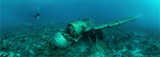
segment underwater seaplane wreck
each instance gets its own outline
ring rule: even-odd
[[[79,21],[75,22],[69,23],[66,29],[64,30],[58,31],[60,32],[54,33],[56,34],[52,36],[54,37],[50,37],[52,38],[51,41],[52,44],[59,48],[65,48],[70,45],[74,42],[78,42],[80,40],[78,39],[84,38],[88,39],[87,38],[95,39],[96,37],[101,38],[103,33],[101,33],[102,31],[102,29],[109,28],[115,26],[131,21],[135,20],[139,18],[139,16],[135,16],[137,17],[129,17],[119,21],[115,21],[110,23],[101,25],[99,26],[95,26],[91,20],[91,18],[81,18]]]

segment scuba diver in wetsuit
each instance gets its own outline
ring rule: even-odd
[[[40,13],[38,11],[35,15],[31,15],[36,19],[39,19],[40,15]]]

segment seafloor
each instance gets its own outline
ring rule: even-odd
[[[95,43],[92,42],[87,39],[89,38],[84,38],[77,42],[73,44],[66,48],[57,48],[53,45],[50,43],[49,38],[51,38],[55,32],[59,31],[60,29],[65,28],[66,24],[58,24],[60,25],[54,24],[49,24],[39,25],[31,24],[27,23],[29,24],[14,27],[10,27],[3,29],[1,29],[0,34],[0,57],[160,57],[160,35],[158,31],[156,33],[151,31],[131,31],[122,29],[114,28],[106,29],[102,31],[105,33],[103,33],[105,37],[100,40],[97,39]]]

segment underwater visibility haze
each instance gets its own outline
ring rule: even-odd
[[[0,57],[160,57],[160,0],[0,0]]]

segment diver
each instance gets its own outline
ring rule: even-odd
[[[135,16],[137,17],[132,17],[126,18],[123,20],[113,22],[106,24],[105,24],[98,26],[93,25],[93,21],[92,23],[91,18],[83,18],[80,20],[76,22],[69,23],[66,29],[58,32],[53,35],[54,36],[50,38],[52,39],[51,42],[52,44],[59,48],[65,48],[74,42],[78,42],[79,40],[79,39],[83,38],[87,39],[86,38],[95,40],[95,38],[103,38],[103,34],[101,30],[107,28],[113,27],[124,23],[128,23],[127,22],[135,20],[139,18],[139,16]]]
[[[34,15],[32,16],[36,19],[39,19],[40,17],[40,12],[38,12]]]

